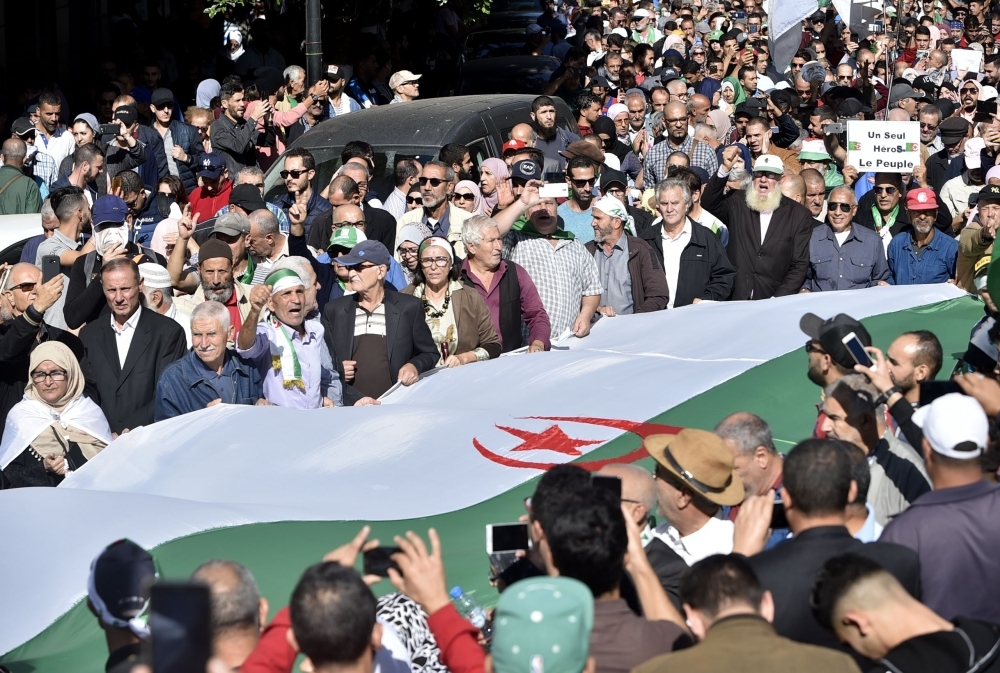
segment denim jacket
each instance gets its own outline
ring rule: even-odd
[[[193,350],[189,350],[183,357],[167,366],[163,371],[157,384],[155,404],[155,422],[206,408],[209,402],[220,397],[214,388],[210,385],[206,376],[207,370]],[[261,375],[253,364],[232,351],[227,351],[224,372],[232,377],[234,389],[234,400],[236,404],[253,405],[263,396]]]
[[[935,230],[930,243],[917,255],[912,242],[910,228],[896,235],[890,242],[887,251],[890,271],[889,284],[904,285],[942,283],[955,278],[958,248],[958,241],[939,230]]]
[[[847,290],[874,286],[880,280],[888,280],[889,271],[881,239],[873,230],[852,223],[850,232],[842,245],[838,245],[834,232],[827,223],[813,228],[809,254],[810,261],[804,288],[813,292],[820,291]]]

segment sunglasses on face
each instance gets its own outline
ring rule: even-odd
[[[293,179],[297,179],[308,172],[307,170],[282,170],[279,174],[282,179],[287,179],[290,175]]]
[[[28,293],[33,292],[37,284],[38,283],[32,282],[26,282],[11,287],[10,290],[20,290],[21,292]]]
[[[961,89],[961,93],[965,94],[966,93],[978,94],[978,89],[974,88],[975,87],[971,87],[969,88],[965,88]]]
[[[582,189],[587,187],[591,187],[595,184],[596,178],[588,178],[586,179],[571,179],[572,184],[578,189]]]
[[[932,124],[920,122],[920,128],[924,129],[935,130],[938,128],[938,124]]]
[[[475,197],[472,193],[456,193],[452,195],[452,201],[474,201]]]
[[[897,188],[893,186],[885,186],[887,187],[879,186],[875,186],[874,191],[878,194],[882,194],[893,195],[897,193]]]
[[[841,212],[846,213],[850,212],[853,207],[851,204],[842,202],[829,202],[828,207],[829,212],[834,212],[839,209]]]
[[[758,179],[764,178],[770,181],[777,181],[779,178],[779,176],[773,173],[760,171],[762,172],[753,172],[753,179],[757,180]]]
[[[169,109],[172,110],[174,106],[172,102],[167,102],[160,105],[154,105],[153,107],[158,110],[165,110]]]
[[[418,204],[422,203],[422,198],[420,197],[408,197],[410,196],[406,197],[406,203],[409,204]]]
[[[420,177],[418,181],[421,186],[425,186],[429,183],[432,188],[437,188],[443,183],[448,182],[444,179],[434,178]]]
[[[810,340],[806,342],[805,347],[805,351],[808,353],[827,354],[823,349],[816,345]]]

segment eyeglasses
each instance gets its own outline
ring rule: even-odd
[[[430,268],[434,266],[440,267],[442,268],[450,265],[451,261],[448,257],[435,257],[433,258],[424,258],[420,259],[421,266],[425,268]]]
[[[50,372],[36,371],[31,374],[32,381],[37,384],[42,382],[47,378],[51,379],[54,382],[58,382],[65,381],[68,374],[66,370],[54,370]]]
[[[807,353],[828,354],[823,349],[816,345],[811,340],[806,342],[805,346],[805,350]]]
[[[29,293],[33,291],[38,283],[32,282],[26,282],[11,287],[10,290],[19,290],[25,293]]]
[[[422,197],[409,197],[409,196],[405,199],[407,204],[418,204],[422,203]]]
[[[397,249],[401,257],[408,257],[417,255],[419,248],[415,247],[411,248],[398,247]]]
[[[174,106],[172,102],[166,102],[159,105],[154,105],[153,107],[158,110],[163,110],[170,109],[172,110]]]
[[[263,190],[264,186],[263,182],[259,183],[244,183],[246,184],[250,184],[260,190]]]
[[[591,187],[595,184],[596,178],[588,178],[584,179],[571,179],[572,184],[576,187],[580,189],[585,188],[589,186]]]
[[[930,124],[921,122],[920,124],[920,128],[925,129],[931,130],[935,130],[939,127],[938,126],[937,124]]]
[[[447,181],[443,179],[435,178],[420,177],[418,181],[421,186],[425,186],[429,183],[432,188],[436,188]]]
[[[897,188],[893,186],[884,186],[886,187],[876,185],[874,188],[875,194],[882,194],[893,195],[897,193]]]
[[[967,88],[963,88],[961,89],[961,93],[969,93],[978,94],[979,90],[977,88],[973,87],[969,87]]]
[[[829,202],[828,207],[828,211],[833,212],[837,211],[838,209],[842,212],[847,213],[851,211],[853,207],[851,204],[842,202]]]
[[[195,125],[194,128],[195,128],[201,133],[207,133],[209,129],[209,126],[201,126]]]
[[[796,88],[795,91],[798,95],[802,96],[811,94],[811,89],[800,89]]]
[[[374,268],[375,265],[371,264],[360,264],[349,268],[349,270],[354,271],[360,273],[369,269]]]
[[[309,171],[303,169],[301,170],[283,170],[278,173],[282,179],[287,179],[290,175],[293,179],[297,179]]]
[[[770,181],[777,181],[780,177],[778,175],[770,172],[764,171],[753,172],[753,179],[767,178]]]
[[[347,227],[364,228],[366,222],[363,220],[355,222],[347,221],[336,222],[332,223],[332,227],[335,231],[335,229],[341,227]]]
[[[452,195],[452,201],[475,201],[475,196],[471,193],[456,193]]]

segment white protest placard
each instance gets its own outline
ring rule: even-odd
[[[920,128],[918,122],[900,122],[848,120],[847,125],[847,164],[856,167],[860,173],[868,172],[909,173],[920,163]]]
[[[982,71],[982,63],[984,54],[980,51],[969,49],[953,49],[950,54],[953,66],[956,71],[961,71],[974,72],[978,73]]]

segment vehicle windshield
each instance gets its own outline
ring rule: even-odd
[[[396,163],[401,157],[414,157],[423,164],[437,157],[440,148],[423,146],[399,146],[389,147],[373,145],[375,156],[375,166],[370,182],[373,182],[392,173]],[[342,145],[333,147],[315,148],[310,150],[315,158],[316,164],[316,175],[313,185],[314,189],[321,190],[326,187],[341,164]],[[265,176],[265,200],[270,202],[287,191],[279,174],[283,167],[283,161],[278,161],[268,171]]]

